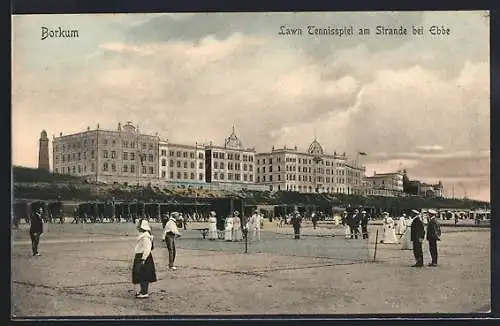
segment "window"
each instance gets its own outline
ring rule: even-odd
[[[181,152],[179,151],[176,152],[176,157],[181,157]]]
[[[78,160],[81,160],[81,154],[79,151],[78,156]]]
[[[177,168],[180,168],[181,167],[181,163],[182,162],[178,161],[176,163]]]
[[[249,181],[252,182],[253,182],[253,176],[251,173],[249,176]]]
[[[128,148],[128,141],[123,141],[123,146],[124,148]]]
[[[195,174],[193,173],[190,174],[190,179],[193,180],[195,179]]]
[[[194,152],[190,152],[190,157],[192,160],[195,156]]]
[[[216,180],[218,179],[218,174],[219,173],[215,172],[213,174],[213,179]]]
[[[162,174],[162,178],[165,178],[166,176],[166,172],[164,171],[163,170],[161,176]]]
[[[199,180],[202,181],[203,181],[203,175],[201,172],[199,175]]]
[[[222,162],[220,162],[220,169],[224,169],[224,163]]]
[[[169,166],[172,167],[174,166],[173,160],[170,160],[169,162]]]
[[[123,152],[123,160],[128,160],[128,153],[127,152]]]
[[[128,165],[124,165],[123,168],[123,172],[128,172]]]
[[[93,149],[91,152],[91,158],[94,159],[95,159],[95,152]]]
[[[135,166],[133,165],[130,166],[130,171],[131,173],[135,173]]]
[[[174,151],[169,151],[169,156],[174,156]]]
[[[198,156],[199,159],[203,159],[204,157],[203,153],[199,153]]]
[[[105,150],[103,152],[103,158],[108,158],[108,152],[109,151]]]
[[[78,173],[81,173],[81,167],[82,166],[78,165]]]
[[[228,180],[233,180],[233,174],[232,173],[228,173]]]
[[[251,171],[253,170],[253,165],[251,164],[250,163],[248,168],[250,172]],[[278,172],[279,170],[279,165],[278,167]]]
[[[55,173],[58,173],[58,168],[55,168]]]
[[[76,156],[75,153],[72,153],[72,160],[75,161],[76,160]]]
[[[194,169],[195,168],[195,164],[196,163],[192,162],[190,164],[191,169]]]
[[[166,150],[161,150],[161,156],[166,156]]]
[[[104,145],[108,145],[108,140],[106,139],[104,139]]]
[[[218,169],[218,162],[214,162],[214,169]]]
[[[142,149],[145,149],[143,150],[147,149],[147,143],[142,143]]]
[[[91,172],[95,172],[95,167],[94,163],[92,163],[91,168]]]
[[[187,169],[188,165],[187,160],[186,162],[185,160],[183,165],[185,169],[186,167]]]
[[[108,163],[104,163],[103,166],[103,171],[108,171]]]
[[[183,158],[187,158],[188,157],[188,153],[187,152],[183,152]]]
[[[130,155],[130,160],[135,160],[135,153],[131,152]]]
[[[236,181],[240,181],[240,174],[235,174],[235,179]]]
[[[112,141],[112,145],[115,146],[116,145],[116,141],[114,138]]]
[[[116,152],[115,151],[111,151],[111,158],[114,159],[116,158]]]
[[[161,164],[164,168],[166,165],[166,160],[164,159],[161,160]]]
[[[144,165],[142,168],[142,174],[146,174],[147,173],[147,169]]]
[[[203,162],[200,162],[199,165],[199,169],[203,169]]]
[[[148,156],[148,160],[149,162],[153,162],[154,158],[154,155],[150,154]]]
[[[83,158],[85,161],[87,157],[86,156],[86,152],[83,152]]]
[[[149,150],[153,150],[154,148],[154,147],[152,143],[150,143],[149,146]]]
[[[111,168],[112,172],[116,172],[116,165],[113,163],[111,166]]]
[[[174,174],[171,170],[170,175],[170,179],[173,179],[174,178]]]
[[[243,176],[243,180],[246,181],[247,181],[247,176],[248,178],[247,174],[244,174]],[[271,177],[271,182],[272,180],[272,175]]]
[[[149,169],[149,174],[154,174],[154,167],[150,166]]]
[[[188,179],[188,173],[186,172],[184,172],[183,177],[184,175],[184,179]]]
[[[130,142],[130,148],[135,148],[135,142]]]

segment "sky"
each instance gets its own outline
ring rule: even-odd
[[[37,167],[39,133],[45,129],[49,136],[79,132],[89,127],[116,130],[118,122],[131,121],[147,134],[159,133],[160,137],[176,143],[223,143],[233,126],[246,148],[255,147],[257,152],[270,151],[272,147],[295,146],[305,151],[315,136],[327,153],[345,152],[353,157],[359,150],[368,154],[361,158],[368,175],[406,168],[410,178],[432,183],[442,180],[447,196],[490,200],[490,129],[489,18],[485,11],[461,12],[211,13],[42,15],[12,16],[12,165]],[[352,36],[308,35],[308,26],[337,28],[351,25],[356,33]],[[41,38],[41,28],[78,30],[79,38]],[[391,28],[407,27],[409,35],[375,35],[376,25]],[[449,28],[451,35],[430,35],[429,30],[432,25]],[[279,35],[281,26],[303,30],[303,35]],[[424,26],[424,35],[411,35],[412,26]],[[370,28],[371,35],[356,35],[359,28]]]

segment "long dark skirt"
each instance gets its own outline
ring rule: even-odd
[[[145,261],[143,265],[142,263],[141,265],[142,253],[140,253],[135,255],[133,264],[132,275],[132,280],[133,284],[139,284],[142,282],[156,282],[157,278],[155,268],[155,266],[152,255],[150,254]]]

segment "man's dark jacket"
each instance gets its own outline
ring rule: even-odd
[[[411,227],[411,241],[414,242],[419,241],[419,239],[424,239],[425,237],[425,230],[424,225],[420,218],[419,217],[415,217],[412,222]]]
[[[43,233],[43,222],[42,217],[40,213],[36,212],[37,213],[32,214],[31,219],[30,232],[33,233]]]
[[[436,240],[438,241],[440,240],[441,232],[440,226],[436,219],[437,218],[432,218],[429,222],[427,228],[427,235],[426,237],[428,241]]]

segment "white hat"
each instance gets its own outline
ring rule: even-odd
[[[429,214],[436,215],[437,213],[438,212],[432,209],[429,209],[428,212]]]
[[[239,213],[236,209],[236,211],[234,211],[234,215],[239,215]]]
[[[141,230],[151,231],[151,229],[147,220],[143,219],[141,222],[140,226],[139,226]]]
[[[216,213],[215,211],[211,211],[210,213],[213,217],[214,215],[215,217]]]
[[[389,215],[389,213],[387,212],[383,212],[384,215]]]
[[[420,214],[420,212],[418,210],[414,209],[410,212],[413,212],[415,214]]]
[[[366,210],[365,212],[364,210],[360,213],[365,214],[366,214]]]

